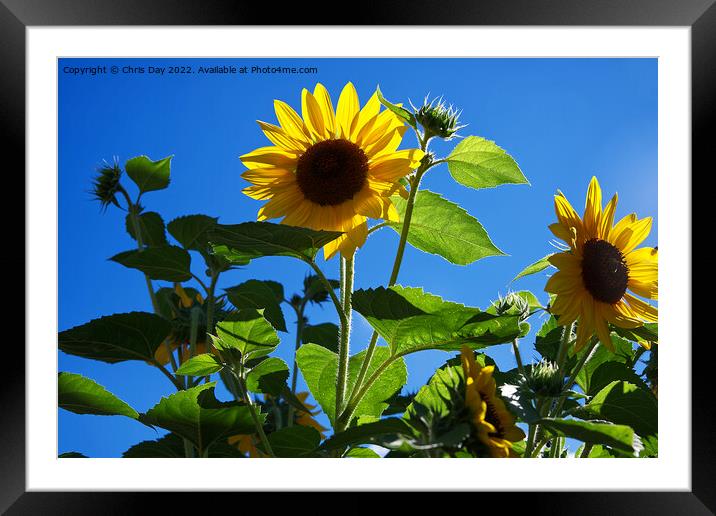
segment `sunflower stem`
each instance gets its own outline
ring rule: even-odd
[[[303,313],[306,300],[303,299],[298,307],[294,307],[297,316],[295,349],[293,363],[293,367],[291,389],[291,393],[295,396],[297,386],[298,366],[296,358],[297,354],[302,342],[302,335],[304,324],[304,317]],[[294,406],[290,404],[288,410],[288,417],[287,426],[289,427],[293,426]]]
[[[595,351],[599,343],[598,339],[593,338],[584,354],[575,367],[566,383],[565,383],[560,397],[551,416],[554,417],[559,417],[559,416],[568,396],[569,391],[576,381],[577,376],[585,364],[591,357]]]
[[[338,353],[338,369],[336,395],[336,405],[335,412],[336,430],[340,431],[344,429],[341,421],[339,417],[343,408],[345,399],[348,382],[348,367],[350,355],[351,307],[351,302],[354,278],[354,254],[349,257],[342,257],[344,270],[341,271],[341,292],[344,317],[344,323],[341,328]]]
[[[232,372],[235,379],[241,396],[245,400],[260,439],[264,447],[265,452],[271,457],[275,457],[272,449],[265,433],[261,422],[256,411],[255,406],[247,389],[244,383],[243,376],[243,363],[240,366],[242,372],[238,374],[232,369]]]
[[[512,342],[513,349],[518,369],[518,370],[523,376],[525,372],[519,348],[518,340],[516,337]]]
[[[566,376],[564,369],[565,364],[568,350],[569,346],[571,343],[571,339],[574,327],[574,321],[568,325],[564,327],[562,335],[560,340],[560,344],[557,355],[556,360],[558,366],[560,371],[562,372],[562,377]]]
[[[214,320],[215,298],[215,289],[218,282],[220,272],[210,269],[211,280],[208,289],[205,289],[207,296],[206,301],[207,305],[206,314],[206,333],[204,336],[207,352],[213,352],[213,344],[208,334],[214,334]],[[205,383],[210,382],[210,376],[205,376]]]

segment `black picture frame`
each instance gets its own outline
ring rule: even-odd
[[[716,0],[464,0],[442,3],[424,0],[363,3],[360,9],[351,10],[350,25],[416,25],[691,26],[692,120],[692,171],[684,170],[683,180],[693,181],[695,169],[713,169],[710,129],[716,125]],[[0,115],[6,186],[4,192],[24,192],[25,149],[25,31],[28,26],[135,25],[346,25],[339,2],[320,9],[319,4],[286,3],[278,10],[274,3],[209,0],[0,0]],[[700,443],[682,451],[691,454],[692,488],[691,492],[614,492],[506,493],[478,494],[481,508],[509,500],[510,511],[552,514],[713,514],[716,509],[716,415],[712,396],[710,346],[692,339],[692,415],[692,443]],[[208,493],[185,494],[25,492],[25,355],[23,347],[8,344],[3,356],[11,365],[2,372],[0,442],[0,509],[10,514],[133,514],[147,511],[150,502],[160,502],[166,511],[180,504],[183,511],[202,504]],[[14,220],[15,235],[6,236],[14,243],[11,251],[8,245],[2,259],[5,269],[24,270],[25,278],[33,273],[25,267],[24,245],[25,234]],[[331,20],[324,13],[336,13]],[[538,509],[532,505],[536,496]]]

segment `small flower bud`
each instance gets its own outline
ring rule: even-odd
[[[509,292],[506,296],[499,296],[497,300],[493,304],[498,315],[518,315],[521,321],[522,320],[528,317],[530,312],[530,307],[528,301],[523,297],[513,292]]]
[[[100,201],[103,210],[105,210],[110,203],[119,206],[115,196],[120,188],[120,180],[122,171],[115,157],[115,162],[111,165],[106,163],[98,169],[98,174],[93,181],[93,188],[91,192],[96,200]]]
[[[523,382],[523,386],[527,388],[539,396],[550,397],[556,397],[561,394],[563,386],[563,376],[558,366],[554,363],[544,359],[532,366],[531,371],[525,375]]]
[[[425,131],[427,137],[437,136],[444,139],[448,140],[455,136],[457,132],[460,128],[465,127],[464,125],[458,125],[458,119],[461,113],[454,109],[452,105],[446,106],[442,98],[436,98],[428,102],[427,97],[421,107],[415,111],[415,118]]]

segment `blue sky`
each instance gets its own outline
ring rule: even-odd
[[[398,283],[419,287],[453,301],[484,307],[510,288],[531,290],[545,303],[545,273],[508,284],[523,267],[552,251],[547,225],[554,221],[553,194],[560,188],[580,211],[589,181],[596,174],[607,197],[619,192],[618,218],[631,212],[656,218],[647,245],[657,245],[657,59],[65,59],[58,66],[59,106],[59,331],[64,330],[103,315],[137,310],[152,311],[143,276],[107,259],[135,245],[124,229],[124,213],[112,207],[103,214],[88,192],[97,166],[117,155],[121,163],[143,153],[155,160],[173,154],[171,185],[167,190],[149,193],[142,200],[148,210],[160,212],[166,223],[181,215],[203,213],[232,224],[255,219],[260,203],[243,196],[240,155],[268,143],[254,121],[258,119],[274,123],[273,99],[282,99],[300,111],[300,91],[322,82],[335,100],[346,81],[353,81],[363,103],[378,85],[390,101],[419,104],[426,95],[440,95],[462,110],[463,135],[478,135],[495,141],[514,157],[532,184],[473,191],[454,182],[443,164],[426,175],[422,187],[439,193],[464,207],[484,225],[495,244],[509,256],[490,257],[463,268],[408,247]],[[78,415],[59,410],[59,452],[78,451],[92,457],[115,457],[139,441],[159,437],[153,430],[126,418]],[[58,353],[59,370],[79,373],[94,379],[141,412],[175,390],[165,377],[145,363],[128,362],[110,365]],[[63,66],[217,66],[316,66],[319,73],[308,75],[245,74],[213,75],[130,74],[81,76],[63,73]],[[386,228],[375,233],[357,255],[356,288],[372,287],[387,283],[398,239],[396,232]],[[219,287],[230,287],[252,278],[279,280],[289,295],[300,290],[307,266],[286,258],[265,258],[223,276]],[[431,350],[407,357],[409,391],[416,391],[451,354]],[[277,355],[292,364],[295,316],[290,308],[283,306],[290,332],[282,335]],[[364,349],[371,332],[369,326],[356,314],[351,352]],[[488,349],[502,370],[516,366],[509,344]],[[309,309],[310,322],[336,321],[330,304]],[[435,142],[430,148],[443,157],[457,142]],[[529,337],[520,344],[526,362],[536,357]],[[320,261],[328,275],[337,278],[337,260]],[[402,148],[415,147],[414,136],[408,132]],[[201,275],[201,258],[195,257],[193,271]]]

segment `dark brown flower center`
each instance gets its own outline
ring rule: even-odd
[[[611,304],[615,304],[622,298],[626,291],[628,283],[628,268],[624,257],[621,251],[610,243],[600,239],[592,239],[584,243],[582,263],[582,277],[585,287],[596,300]]]
[[[369,169],[367,157],[361,148],[352,142],[342,139],[335,139],[319,142],[310,147],[298,160],[296,171],[297,183],[302,192],[307,199],[322,206],[340,204],[350,199],[364,187]]]

